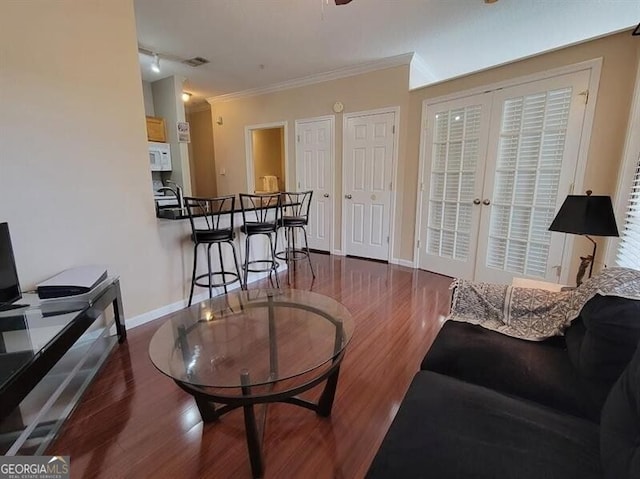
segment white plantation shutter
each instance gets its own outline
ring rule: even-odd
[[[476,169],[480,152],[480,139],[481,105],[474,105],[438,112],[435,116],[435,120],[432,150],[432,163],[429,192],[427,235],[427,253],[442,257],[460,260],[465,260],[474,252],[470,252],[473,201]]]
[[[554,280],[566,260],[563,235],[551,234],[548,229],[558,208],[583,165],[586,152],[582,140],[585,136],[585,116],[591,107],[586,101],[591,73],[586,69],[471,95],[423,104],[424,127],[421,145],[421,183],[418,248],[418,263],[420,268],[462,278],[508,284],[516,276]]]
[[[636,269],[640,270],[640,157],[639,157],[632,184],[625,216],[624,225],[621,232],[621,240],[618,249],[616,260],[617,265]]]
[[[559,89],[512,98],[504,101],[497,157],[486,263],[489,267],[518,274],[537,277],[546,277],[551,235],[547,229],[554,217],[562,166],[572,94],[572,87]]]

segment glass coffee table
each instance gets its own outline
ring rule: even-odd
[[[293,290],[249,290],[236,292],[204,301],[176,313],[157,330],[150,343],[149,354],[155,367],[175,381],[180,388],[194,396],[203,421],[215,421],[223,414],[239,407],[243,407],[249,456],[254,477],[262,477],[263,467],[261,446],[266,414],[265,410],[261,421],[256,421],[254,405],[282,402],[307,408],[326,418],[330,415],[336,390],[340,366],[354,328],[352,316],[344,306],[329,297],[307,291]],[[324,388],[317,403],[306,400],[297,395],[325,381]]]

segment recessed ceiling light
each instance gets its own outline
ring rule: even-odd
[[[160,73],[160,59],[158,54],[154,52],[151,66],[151,70],[156,73]]]

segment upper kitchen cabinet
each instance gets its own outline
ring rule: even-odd
[[[148,141],[164,143],[166,142],[166,135],[165,122],[163,118],[148,116],[146,116],[146,120]]]

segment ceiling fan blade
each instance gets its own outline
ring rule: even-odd
[[[340,5],[345,5],[351,2],[353,0],[335,0],[335,4],[339,6]]]

